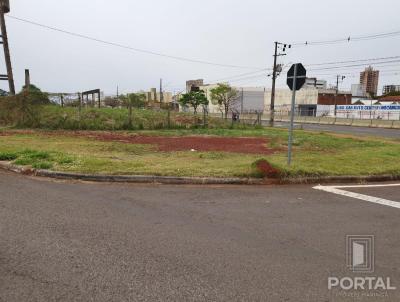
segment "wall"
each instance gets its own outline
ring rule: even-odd
[[[303,88],[296,92],[296,105],[302,104],[315,105],[318,103],[318,98],[319,90],[315,88]],[[284,111],[287,111],[291,104],[292,98],[292,91],[288,89],[276,89],[275,100],[275,106],[277,111],[279,112],[280,108],[284,108]],[[268,115],[270,111],[271,97],[271,90],[267,90],[264,95],[264,113]]]
[[[319,93],[318,98],[318,104],[321,105],[351,105],[352,103],[352,96],[351,94],[347,94],[339,93],[335,102],[335,94],[330,91],[328,92],[330,93],[321,92]]]

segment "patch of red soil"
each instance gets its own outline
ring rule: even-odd
[[[111,141],[136,144],[147,144],[156,145],[158,150],[167,152],[172,151],[189,151],[193,150],[200,151],[215,151],[252,154],[270,154],[277,150],[275,150],[267,147],[267,139],[263,138],[254,138],[240,137],[236,138],[228,137],[198,136],[171,137],[155,136],[128,135],[113,133],[104,133],[76,132],[75,135],[106,141]]]
[[[5,130],[1,131],[0,129],[0,136],[11,136],[21,134],[33,134],[36,133],[32,130]]]
[[[279,170],[271,166],[271,165],[268,161],[264,160],[259,160],[256,164],[256,166],[260,173],[265,177],[272,178],[276,178],[279,176],[280,172]]]
[[[52,136],[68,136],[90,138],[105,141],[118,142],[132,144],[145,144],[154,145],[160,151],[168,152],[173,151],[189,151],[193,150],[202,152],[213,151],[252,154],[271,154],[279,150],[267,147],[268,140],[266,138],[254,137],[228,137],[206,136],[185,136],[179,137],[157,136],[135,135],[111,132],[79,131],[42,131],[20,130],[10,131],[0,132],[0,135],[29,134],[38,134]]]

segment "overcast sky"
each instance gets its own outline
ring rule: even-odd
[[[30,68],[32,82],[48,92],[73,92],[99,88],[109,94],[115,93],[118,84],[123,93],[159,86],[159,79],[163,78],[167,90],[174,92],[184,89],[185,80],[203,78],[208,82],[272,67],[273,42],[277,40],[288,43],[325,40],[400,30],[399,12],[400,4],[399,0],[322,0],[282,0],[278,1],[262,0],[205,0],[201,1],[181,0],[116,0],[112,1],[106,0],[11,0],[11,11],[9,15],[108,41],[168,55],[251,68],[232,68],[187,62],[141,53],[71,36],[32,25],[10,18],[6,19],[8,28],[13,66],[17,89],[23,85],[24,68]],[[400,55],[400,35],[389,38],[332,45],[299,47],[291,49],[285,57],[280,58],[280,63],[302,62],[306,64],[385,57]],[[349,89],[351,84],[359,82],[359,73],[364,67],[356,67],[335,70],[309,71],[309,76],[316,75],[334,85],[336,73],[346,73],[347,77],[341,87]],[[246,79],[231,81],[234,86],[271,86],[266,72],[248,75]],[[393,63],[378,68],[384,71],[379,84],[400,84],[400,76],[393,73],[400,68],[400,63]],[[278,86],[284,87],[285,76],[281,76]],[[2,88],[7,87],[3,81]]]

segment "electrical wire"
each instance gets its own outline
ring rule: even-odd
[[[46,25],[29,20],[9,15],[6,17],[16,20],[50,30],[76,37],[100,43],[125,49],[150,55],[162,57],[176,60],[194,63],[216,66],[243,69],[261,69],[258,67],[244,66],[218,63],[183,57],[165,54],[154,51],[146,50],[133,47],[126,45],[121,44],[100,39],[85,35]]]
[[[296,43],[294,43],[291,45],[295,47],[308,46],[329,45],[336,44],[353,42],[362,41],[374,40],[379,39],[400,36],[400,30],[389,32],[375,34],[356,36],[353,37],[351,36],[344,38],[330,40],[312,41],[308,41]]]

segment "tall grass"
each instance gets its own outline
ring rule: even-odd
[[[124,108],[89,108],[63,107],[56,105],[33,105],[25,102],[21,96],[13,98],[0,98],[0,125],[21,128],[54,129],[77,130],[150,130],[173,129],[191,129],[204,128],[203,116],[188,113],[169,112],[165,110],[159,110],[133,109],[133,113],[132,124],[129,123],[129,117],[128,110]],[[239,125],[216,118],[207,117],[207,128],[214,129],[220,128],[224,129],[235,128],[249,128],[249,126]]]

